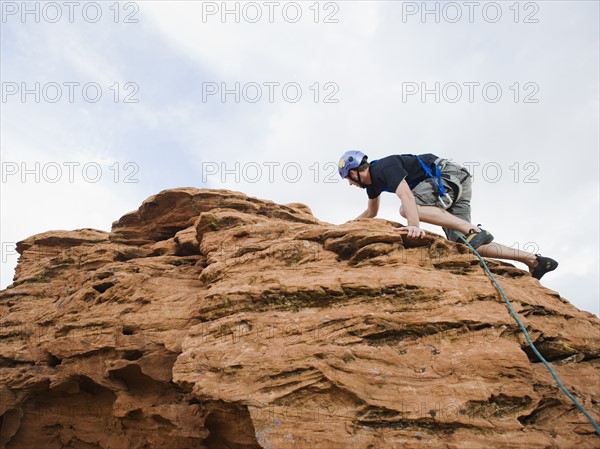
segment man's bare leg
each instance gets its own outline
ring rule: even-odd
[[[456,230],[465,235],[472,229],[479,229],[475,226],[467,221],[455,216],[444,210],[434,206],[425,206],[417,205],[420,220],[424,222]],[[535,268],[538,262],[534,254],[516,249],[510,248],[504,245],[493,242],[492,243],[480,246],[476,249],[481,256],[510,260],[522,262],[531,268]]]

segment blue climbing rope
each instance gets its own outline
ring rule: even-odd
[[[458,233],[456,233],[459,237],[473,252],[480,260],[486,272],[496,287],[500,292],[509,309],[510,313],[521,329],[530,347],[538,358],[547,368],[559,387],[582,413],[583,413],[595,430],[600,437],[600,427],[595,422],[591,415],[587,411],[569,391],[564,386],[553,369],[537,349],[533,343],[526,329],[514,311],[509,300],[480,255],[466,240],[463,236]]]

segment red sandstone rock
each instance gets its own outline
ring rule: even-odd
[[[111,234],[94,230],[52,231],[28,238],[17,245],[21,255],[13,285],[0,293],[0,447],[8,449],[274,448],[597,448],[600,440],[589,423],[558,388],[544,366],[536,361],[498,293],[467,249],[430,233],[420,240],[407,240],[389,221],[363,219],[336,226],[315,219],[306,205],[280,205],[229,191],[186,188],[163,191],[114,223]],[[540,349],[569,389],[596,419],[600,420],[600,321],[541,285],[526,272],[506,263],[489,260],[490,265]]]

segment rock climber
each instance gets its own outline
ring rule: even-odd
[[[383,191],[395,193],[401,200],[400,215],[407,219],[407,225],[397,229],[407,232],[409,238],[420,238],[426,233],[419,227],[420,221],[441,226],[449,240],[458,242],[459,238],[455,231],[460,232],[465,236],[465,240],[483,256],[518,261],[527,265],[532,276],[539,280],[544,274],[557,268],[558,263],[550,258],[512,248],[496,243],[492,244],[493,238],[491,233],[471,223],[471,189],[472,179],[467,169],[451,161],[429,154],[414,155],[410,154],[393,155],[369,162],[365,154],[357,150],[349,150],[339,159],[338,170],[341,177],[348,180],[350,184],[367,190],[368,199],[367,209],[358,218],[374,218],[378,214],[380,195]]]

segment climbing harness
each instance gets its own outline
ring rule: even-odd
[[[441,205],[445,209],[449,208],[452,204],[452,199],[446,191],[441,178],[441,172],[439,166],[435,163],[435,170],[436,176],[434,176],[429,168],[419,157],[420,156],[415,156],[421,165],[427,176],[433,179],[438,189],[438,200]],[[444,197],[448,201],[447,205],[444,201]]]
[[[595,422],[592,417],[587,411],[567,389],[563,385],[553,369],[537,349],[534,345],[526,329],[514,311],[510,303],[503,290],[496,280],[483,259],[477,251],[466,240],[462,235],[455,231],[454,231],[458,236],[472,251],[478,258],[482,264],[486,272],[494,284],[501,294],[510,312],[522,331],[530,347],[538,358],[547,368],[559,387],[573,403],[585,416],[591,424],[599,437],[600,435],[600,427]]]

